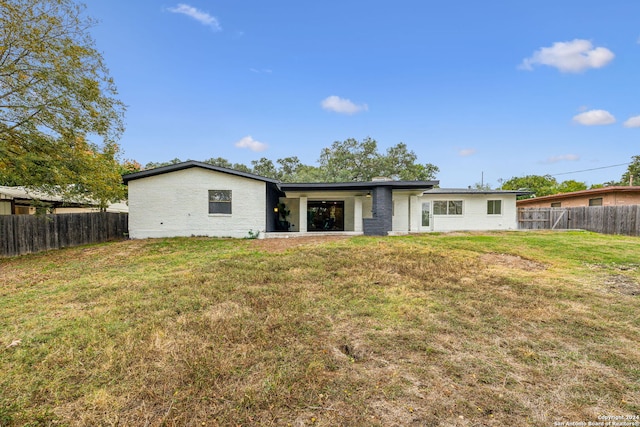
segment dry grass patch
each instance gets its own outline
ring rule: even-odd
[[[361,425],[482,426],[527,425],[549,426],[555,421],[596,421],[598,415],[631,415],[640,412],[640,331],[638,295],[611,291],[599,280],[618,273],[637,283],[638,270],[617,270],[632,263],[629,251],[636,251],[637,240],[586,234],[516,233],[474,234],[388,238],[283,239],[276,242],[201,238],[134,241],[78,248],[0,261],[0,390],[0,425],[147,425],[151,426],[214,425]]]

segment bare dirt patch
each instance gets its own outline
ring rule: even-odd
[[[514,255],[499,253],[489,253],[481,255],[480,260],[487,265],[497,265],[510,268],[528,271],[535,271],[544,270],[547,268],[545,264],[527,259]]]
[[[603,275],[597,274],[593,279],[601,283],[602,289],[608,292],[617,293],[627,295],[636,296],[640,296],[640,281],[631,276],[640,268],[639,264],[593,264],[588,266],[591,270],[607,272],[608,273]]]
[[[604,277],[603,284],[609,292],[621,293],[626,295],[639,296],[640,294],[640,284],[632,278],[621,274],[615,274]]]
[[[330,236],[325,235],[321,236],[311,236],[282,238],[274,238],[260,239],[252,241],[252,244],[255,248],[269,252],[283,252],[291,248],[303,246],[313,246],[335,241],[345,240],[349,238],[349,236]]]

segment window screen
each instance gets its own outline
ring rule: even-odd
[[[209,190],[209,214],[232,214],[232,194],[231,190]]]

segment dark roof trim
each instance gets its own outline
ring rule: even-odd
[[[123,180],[125,184],[133,180],[159,175],[196,167],[218,172],[225,173],[242,177],[270,183],[279,184],[278,180],[273,179],[253,174],[216,166],[201,162],[195,161],[189,161],[142,171],[129,174],[123,175]]]
[[[468,194],[489,195],[512,194],[518,196],[531,194],[531,191],[515,190],[480,190],[476,189],[454,188],[435,188],[424,192],[425,195],[434,194]]]
[[[369,181],[365,182],[349,182],[327,183],[281,183],[279,187],[283,191],[303,191],[360,190],[371,190],[377,187],[390,187],[398,190],[403,189],[412,190],[427,189],[431,188],[439,183],[439,181]]]

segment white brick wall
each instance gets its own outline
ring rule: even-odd
[[[467,194],[436,194],[432,195],[424,195],[417,198],[416,206],[412,206],[412,219],[415,218],[415,223],[420,231],[430,231],[430,227],[422,227],[421,218],[422,202],[438,200],[463,200],[463,215],[433,215],[433,205],[431,209],[432,221],[431,227],[433,231],[455,231],[476,230],[480,231],[491,230],[509,230],[518,228],[517,221],[516,194],[475,195]],[[502,200],[502,213],[498,215],[487,215],[487,200]]]
[[[189,236],[248,237],[250,231],[266,231],[266,184],[260,181],[220,172],[194,167],[191,168],[129,181],[129,233],[131,238]],[[208,190],[232,190],[232,215],[209,214]]]

